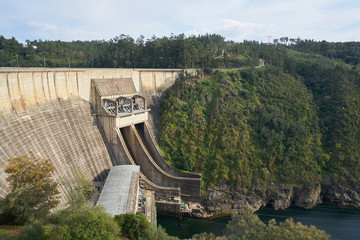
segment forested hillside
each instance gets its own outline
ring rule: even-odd
[[[348,202],[360,207],[359,195],[360,171],[360,74],[358,66],[346,64],[343,58],[336,60],[312,53],[304,53],[293,50],[297,46],[277,45],[269,45],[253,43],[251,49],[256,56],[265,60],[266,66],[262,68],[249,68],[216,73],[203,79],[179,79],[167,93],[162,103],[161,110],[159,143],[170,162],[179,169],[203,173],[205,187],[212,187],[225,182],[235,190],[253,191],[254,184],[265,186],[275,182],[307,186],[323,183],[323,195],[334,201],[344,201],[339,197],[333,200],[341,187],[350,196]],[[351,51],[345,43],[342,48]]]

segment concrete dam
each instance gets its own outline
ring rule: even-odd
[[[198,201],[200,197],[200,188],[201,176],[197,174],[185,173],[172,168],[165,160],[155,141],[155,137],[158,131],[158,119],[160,98],[164,91],[172,85],[182,70],[176,69],[58,69],[36,68],[0,68],[0,197],[5,197],[9,191],[4,170],[8,159],[24,155],[31,151],[39,158],[50,159],[55,168],[54,178],[59,184],[59,190],[63,196],[70,192],[80,175],[97,182],[104,182],[111,167],[121,165],[140,165],[140,177],[143,187],[153,191],[161,198],[177,195],[189,201]],[[62,205],[66,200],[62,198]]]

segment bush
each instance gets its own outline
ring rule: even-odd
[[[128,213],[120,215],[115,215],[115,220],[121,228],[121,237],[124,237],[133,240],[141,239],[146,240],[175,240],[179,238],[173,237],[168,235],[164,229],[160,225],[158,228],[147,221],[146,216],[142,213],[139,212],[135,214],[133,213]]]
[[[274,219],[270,220],[268,225],[264,224],[258,217],[258,216],[252,213],[250,209],[246,208],[240,215],[233,216],[231,221],[227,224],[226,229],[226,237],[230,240],[234,239],[239,240],[248,240],[252,239],[265,240],[275,240],[280,239],[295,240],[299,239],[316,240],[329,240],[329,235],[313,226],[308,227],[303,225],[300,223],[294,223],[292,219],[288,219],[284,222],[277,224]]]
[[[117,215],[115,216],[115,220],[121,228],[121,236],[123,236],[132,240],[143,239],[154,239],[156,234],[156,231],[147,220],[144,214],[140,213],[135,214],[133,213],[125,213],[127,214]]]
[[[118,235],[120,231],[119,227],[111,216],[104,211],[104,208],[100,207],[92,207],[84,205],[78,209],[71,211],[65,210],[57,214],[56,220],[59,222],[50,235],[50,239],[78,239],[105,240],[118,239]]]
[[[177,237],[169,236],[166,232],[164,228],[159,225],[157,229],[156,239],[159,240],[175,240],[179,239]]]
[[[8,235],[13,234],[13,232],[8,230],[0,229],[0,237],[3,237]]]
[[[41,222],[37,221],[34,221],[33,223],[29,225],[20,232],[15,238],[17,240],[40,240],[42,239],[45,232]]]

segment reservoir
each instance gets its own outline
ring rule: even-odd
[[[288,218],[293,218],[294,222],[300,222],[305,225],[313,225],[320,229],[324,230],[331,235],[331,239],[338,240],[349,240],[360,239],[360,210],[352,208],[341,208],[334,204],[330,203],[325,203],[308,210],[292,207],[285,210],[281,210],[275,211],[274,209],[267,207],[263,208],[256,212],[256,213],[263,222],[267,223],[269,220],[274,218],[277,222],[281,222]],[[211,220],[185,217],[181,219],[173,217],[161,215],[158,215],[158,224],[164,227],[169,235],[176,236],[182,239],[190,238],[193,234],[204,232],[212,232],[217,236],[223,235],[227,223],[232,217],[223,217]]]

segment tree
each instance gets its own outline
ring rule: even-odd
[[[147,240],[175,240],[179,238],[169,236],[161,226],[157,227],[148,222],[144,214],[139,212],[135,214],[133,213],[128,213],[120,215],[115,215],[115,220],[121,228],[121,232],[120,236],[132,240],[136,240],[140,239]]]
[[[226,227],[226,236],[229,240],[233,239],[250,240],[275,240],[279,239],[296,240],[329,240],[329,235],[313,226],[308,227],[303,225],[300,223],[294,223],[292,219],[288,219],[284,222],[277,224],[274,219],[270,220],[268,225],[264,224],[248,207],[239,215],[234,215],[231,220]]]
[[[35,221],[29,225],[25,228],[18,234],[16,235],[15,239],[18,240],[30,239],[33,240],[39,240],[43,239],[43,234],[44,236],[45,231],[43,227],[41,222],[37,221]]]
[[[199,234],[196,234],[192,236],[192,239],[195,240],[227,240],[227,238],[223,236],[217,237],[212,233],[203,233]]]
[[[266,239],[264,238],[266,231],[266,225],[259,219],[257,215],[253,214],[249,208],[245,208],[241,215],[236,215],[232,216],[232,220],[227,224],[226,229],[226,235],[229,240],[235,240],[240,239],[249,240]]]
[[[141,239],[155,239],[155,231],[156,231],[147,220],[144,214],[140,213],[135,214],[133,213],[128,213],[120,215],[115,215],[115,220],[121,228],[121,236],[123,236],[127,238],[132,240]]]
[[[83,206],[71,212],[72,211],[63,210],[63,214],[59,217],[58,222],[56,226],[53,230],[50,236],[50,239],[58,239],[65,240],[70,239],[97,240],[106,240],[119,239],[118,237],[120,230],[119,226],[109,214],[105,212],[104,207],[94,207],[87,205],[83,205]]]
[[[69,211],[74,211],[84,205],[89,204],[91,205],[90,198],[92,193],[91,189],[93,188],[93,184],[84,176],[80,174],[79,173],[78,177],[76,185],[75,185],[73,190],[67,197],[68,208],[66,209]]]
[[[30,150],[29,155],[25,155],[18,157],[9,159],[5,171],[9,175],[6,179],[10,186],[10,192],[3,201],[2,215],[7,217],[8,222],[20,224],[31,222],[37,219],[43,219],[48,216],[50,210],[58,205],[58,196],[59,192],[57,188],[57,183],[51,178],[54,168],[49,159],[38,159]]]
[[[274,219],[270,220],[268,225],[265,239],[272,240],[282,239],[297,240],[301,240],[305,239],[310,240],[325,240],[329,239],[329,235],[328,235],[323,231],[318,229],[314,226],[310,226],[310,227],[303,225],[299,222],[295,224],[291,218],[284,222],[277,224]]]

